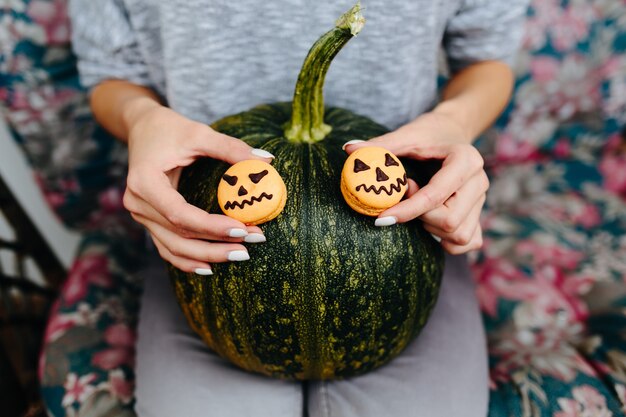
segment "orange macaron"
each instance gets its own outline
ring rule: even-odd
[[[341,177],[341,191],[347,204],[357,212],[370,216],[376,216],[401,201],[408,188],[406,172],[399,158],[389,151],[380,147],[364,147],[356,150],[349,156],[344,165]]]
[[[258,160],[244,160],[231,166],[223,175],[218,186],[217,194],[219,206],[226,215],[248,225],[258,225],[272,220],[281,213],[286,203],[287,192],[285,184],[277,170],[266,162]]]

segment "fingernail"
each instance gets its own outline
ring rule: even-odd
[[[364,140],[352,140],[347,142],[342,146],[342,150],[346,151],[345,150],[345,148],[350,145],[362,142],[364,142]]]
[[[388,217],[377,218],[375,221],[375,226],[381,227],[393,225],[397,223],[397,221],[396,217],[392,216],[386,216]]]
[[[198,275],[206,276],[210,275],[213,275],[213,273],[211,269],[209,268],[198,268],[193,271]]]
[[[248,233],[246,230],[237,228],[233,228],[228,231],[228,235],[231,237],[235,238],[244,237],[248,235]]]
[[[228,260],[231,261],[246,261],[250,259],[250,257],[247,251],[242,250],[238,250],[236,251],[232,251],[228,253]]]
[[[255,148],[250,152],[254,155],[263,158],[269,158],[273,159],[276,157],[272,154],[262,149]]]
[[[266,242],[266,238],[263,234],[257,233],[249,233],[243,240],[247,243],[261,243]]]
[[[431,235],[436,241],[440,243],[443,240],[440,237],[431,233]]]

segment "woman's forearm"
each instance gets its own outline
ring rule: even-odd
[[[445,114],[457,122],[467,134],[465,139],[470,143],[474,141],[476,137],[491,125],[505,107],[511,95],[514,79],[512,71],[507,64],[497,61],[486,61],[472,65],[454,76],[444,89],[442,100],[432,112]]]
[[[139,114],[150,108],[160,105],[160,99],[154,91],[146,87],[141,86],[122,80],[108,80],[101,83],[94,88],[90,97],[90,104],[96,120],[108,131],[119,139],[125,142],[127,141],[130,127]]]

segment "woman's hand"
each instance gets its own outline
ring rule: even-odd
[[[241,242],[257,243],[266,241],[261,229],[255,226],[249,226],[223,215],[210,214],[187,203],[176,190],[182,169],[198,158],[206,156],[222,160],[232,164],[245,159],[261,159],[269,162],[274,156],[260,149],[253,149],[242,141],[214,131],[209,126],[192,121],[150,99],[138,98],[125,103],[125,120],[128,126],[129,170],[123,205],[131,212],[134,219],[147,228],[162,258],[184,271],[207,275],[211,274],[210,262],[243,261],[249,259],[248,252]]]
[[[344,146],[348,154],[363,146],[381,146],[400,156],[418,160],[435,159],[442,160],[442,167],[423,188],[419,189],[414,180],[409,180],[408,198],[380,214],[376,221],[377,225],[391,225],[397,222],[406,222],[418,217],[423,221],[425,229],[441,239],[442,246],[451,254],[460,254],[482,247],[482,232],[479,222],[479,218],[489,184],[488,178],[483,168],[483,159],[477,149],[470,144],[471,138],[455,120],[444,113],[431,112],[423,115],[395,131],[366,142],[354,143]]]

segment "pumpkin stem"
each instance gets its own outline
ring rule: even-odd
[[[289,141],[311,143],[322,141],[331,130],[331,126],[324,123],[324,110],[323,87],[326,74],[333,59],[348,41],[359,33],[365,23],[359,0],[356,5],[338,19],[335,24],[335,28],[331,30],[319,38],[310,50],[304,62],[297,81],[292,106],[292,116],[285,129],[285,136]]]

